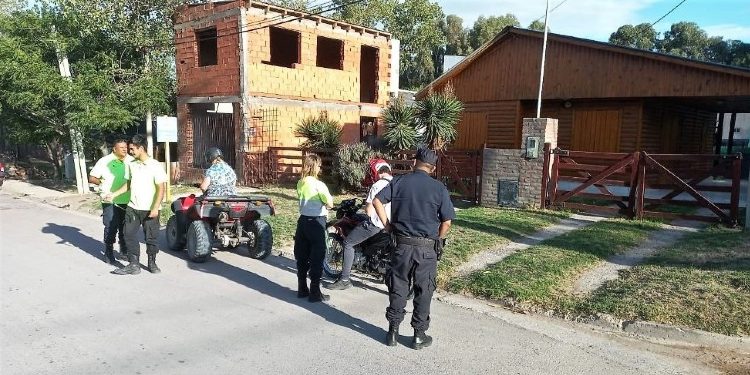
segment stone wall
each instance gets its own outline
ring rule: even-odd
[[[485,149],[483,157],[482,192],[480,203],[484,206],[491,207],[502,206],[539,208],[541,204],[544,155],[543,148],[545,143],[550,143],[552,148],[557,147],[557,140],[558,124],[556,119],[538,119],[524,118],[523,122],[521,142],[525,148],[519,149]],[[538,158],[528,158],[525,147],[528,137],[540,137],[537,146]]]

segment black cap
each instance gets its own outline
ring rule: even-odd
[[[422,148],[418,149],[416,153],[415,159],[422,162],[435,166],[437,165],[438,157],[436,153],[432,150],[428,148]]]

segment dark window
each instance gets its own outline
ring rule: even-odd
[[[198,66],[204,66],[217,65],[218,58],[217,57],[217,32],[215,28],[196,31],[196,37],[198,49],[197,53],[198,55]]]
[[[344,48],[343,41],[319,36],[317,39],[317,49],[316,66],[325,68],[343,70]]]
[[[363,45],[361,48],[360,75],[360,102],[367,103],[377,103],[377,87],[379,58],[379,49],[372,47]]]
[[[294,31],[272,27],[270,29],[270,40],[271,58],[269,64],[278,66],[291,68],[295,64],[300,63],[300,34]]]
[[[377,118],[371,117],[360,117],[360,141],[371,145],[377,137],[378,125]]]

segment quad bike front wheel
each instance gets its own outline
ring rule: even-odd
[[[186,236],[184,228],[180,224],[177,215],[177,213],[169,218],[166,228],[166,237],[169,248],[174,251],[179,251],[184,250],[186,243]]]
[[[197,220],[190,223],[187,234],[187,253],[190,260],[197,263],[205,262],[210,255],[212,244],[212,234],[208,225],[202,221]]]
[[[343,267],[343,254],[344,250],[343,245],[343,240],[338,235],[330,234],[326,238],[326,249],[323,266],[324,273],[329,277],[335,279],[339,278],[341,275]]]
[[[271,226],[264,220],[255,220],[249,223],[244,224],[244,231],[251,237],[251,241],[247,243],[250,258],[261,260],[269,256],[272,252],[273,240],[273,235]]]

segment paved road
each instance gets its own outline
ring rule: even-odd
[[[433,346],[419,352],[402,345],[392,348],[380,343],[385,334],[384,308],[387,299],[380,289],[360,287],[334,293],[329,304],[312,304],[296,298],[293,262],[274,256],[263,262],[251,259],[238,252],[219,251],[205,264],[191,264],[180,253],[162,252],[157,260],[164,273],[157,275],[118,276],[110,274],[111,268],[99,260],[101,223],[97,218],[16,199],[0,193],[0,257],[2,273],[1,374],[284,374],[288,373],[453,374],[543,374],[637,374],[706,373],[708,369],[627,345],[592,331],[541,318],[512,314],[512,319],[502,319],[504,312],[491,316],[437,301],[433,305]],[[402,334],[412,335],[408,324],[402,325]],[[400,341],[407,344],[410,337],[402,336]]]

